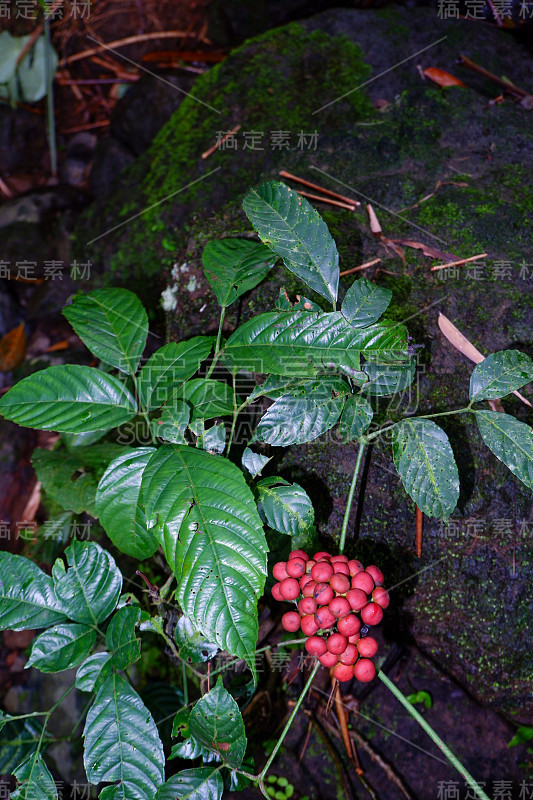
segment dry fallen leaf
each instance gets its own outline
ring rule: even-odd
[[[466,84],[451,74],[439,68],[430,67],[423,70],[423,74],[438,85],[444,88],[454,86],[466,87]]]
[[[455,259],[454,255],[442,251],[420,242],[402,238],[394,238],[388,240],[411,248],[412,248],[421,250],[425,256],[446,260]]]
[[[26,338],[24,326],[24,322],[21,322],[18,326],[6,334],[0,341],[0,371],[11,371],[20,365],[24,360],[26,353]]]
[[[371,204],[367,204],[366,208],[368,214],[371,231],[374,235],[379,236],[382,234],[382,229],[377,217]]]

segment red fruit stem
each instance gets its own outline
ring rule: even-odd
[[[347,500],[347,504],[342,526],[338,550],[339,554],[343,553],[345,544],[350,515],[358,477],[366,445],[368,440],[365,436],[361,436],[358,440],[360,445],[357,457],[351,484]]]
[[[468,784],[476,793],[481,800],[491,800],[476,781],[433,729],[384,672],[378,670],[378,676],[385,685],[405,708],[409,713],[419,724]]]

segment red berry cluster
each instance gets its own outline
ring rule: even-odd
[[[374,638],[364,635],[366,626],[377,625],[383,618],[383,609],[389,605],[389,595],[382,586],[383,574],[379,568],[373,565],[364,568],[359,560],[350,560],[344,555],[331,556],[328,552],[317,552],[311,560],[302,549],[291,552],[288,562],[277,562],[273,569],[273,576],[279,581],[272,587],[272,595],[276,601],[296,601],[298,610],[285,613],[282,618],[282,624],[286,631],[295,632],[301,629],[307,637],[305,647],[308,653],[317,657],[323,666],[333,669],[333,675],[340,681],[347,681],[354,677],[363,682],[371,681],[376,675],[375,665],[370,659],[377,653],[378,645]],[[327,638],[316,634],[328,631]]]

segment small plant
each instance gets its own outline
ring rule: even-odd
[[[374,423],[373,399],[402,392],[415,380],[415,362],[405,326],[382,318],[392,293],[362,278],[350,286],[338,310],[339,269],[337,248],[322,219],[307,201],[281,183],[271,181],[248,193],[243,208],[262,241],[232,238],[208,243],[203,256],[205,272],[221,307],[219,333],[166,344],[141,364],[149,327],[146,312],[138,298],[125,289],[102,289],[76,296],[63,313],[101,365],[97,368],[80,365],[51,366],[20,381],[0,401],[0,413],[20,425],[60,432],[61,440],[53,450],[35,450],[34,462],[38,477],[58,511],[47,523],[67,545],[69,525],[83,511],[98,519],[116,550],[145,565],[147,593],[141,600],[123,589],[123,577],[112,555],[96,542],[72,541],[54,563],[51,576],[26,557],[0,552],[0,628],[16,630],[43,629],[33,642],[28,665],[49,673],[77,667],[74,688],[90,696],[83,730],[85,771],[90,784],[106,784],[99,796],[106,800],[221,797],[225,785],[233,790],[253,779],[269,797],[265,784],[268,771],[322,662],[316,659],[302,693],[260,774],[246,759],[247,738],[240,707],[219,676],[214,687],[189,704],[189,679],[204,680],[200,665],[222,650],[247,663],[256,684],[257,605],[266,587],[268,546],[264,527],[285,536],[293,557],[274,566],[276,599],[299,601],[298,609],[283,616],[285,628],[304,630],[307,652],[324,660],[326,647],[340,680],[354,673],[361,681],[374,676],[372,637],[345,642],[360,633],[359,611],[365,624],[377,623],[388,600],[380,570],[344,556],[350,512],[366,444],[389,431],[394,463],[408,494],[426,515],[447,519],[460,495],[458,471],[447,435],[431,419],[453,413],[475,415],[483,441],[527,486],[533,485],[533,432],[508,414],[488,410],[478,403],[504,396],[533,380],[533,362],[518,350],[493,353],[472,370],[469,404],[460,410]],[[337,426],[341,442],[359,442],[358,453],[335,557],[320,551],[311,561],[301,549],[315,532],[312,500],[300,486],[275,476],[259,477],[270,459],[260,448],[308,443]],[[48,743],[47,724],[63,697],[49,710],[2,718],[0,772],[15,775],[20,785],[15,796],[57,798],[57,790],[43,756]],[[173,719],[174,746],[170,755],[203,763],[165,779],[165,756],[158,726],[125,670],[140,659],[143,631],[161,638],[161,645],[183,668],[166,709]],[[265,278],[280,256],[286,267],[333,307],[329,312],[305,296],[292,303],[283,291],[275,308],[246,321],[223,340],[225,310]],[[481,799],[487,795],[381,669],[376,674],[426,730]],[[260,417],[252,436],[234,442],[237,423],[243,412],[254,408]],[[237,377],[257,376],[245,397],[237,396]],[[330,615],[320,628],[337,627],[326,642],[317,635],[318,614]],[[152,557],[160,549],[167,567],[158,587],[151,582],[162,574]],[[215,367],[224,367],[223,379],[213,379]],[[273,401],[264,414],[257,401]]]

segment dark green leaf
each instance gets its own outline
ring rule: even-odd
[[[403,391],[411,385],[414,379],[416,372],[416,363],[413,359],[410,364],[384,364],[368,362],[364,365],[364,371],[368,377],[369,382],[364,384],[362,390],[365,394],[373,396],[385,396],[394,394]]]
[[[529,488],[533,488],[533,429],[529,426],[504,413],[489,411],[477,411],[476,416],[479,429],[484,442],[496,457],[500,460]]]
[[[220,800],[223,792],[223,782],[218,768],[206,767],[181,771],[172,777],[158,790],[155,800]]]
[[[77,624],[60,624],[46,630],[35,639],[33,643],[30,656],[26,664],[26,668],[33,666],[44,672],[50,673],[62,671],[74,667],[89,655],[96,642],[97,634],[95,630],[87,625]]]
[[[312,289],[333,303],[337,300],[339,277],[339,258],[335,243],[326,225],[318,213],[307,200],[281,182],[269,181],[248,192],[243,202],[243,208],[262,241],[282,258],[287,268],[301,279]]]
[[[0,412],[6,418],[23,426],[40,429],[74,433],[81,433],[98,430],[105,430],[121,425],[137,414],[135,400],[119,379],[94,368],[77,365],[62,365],[47,368],[24,378],[0,399]]]
[[[455,508],[459,495],[459,478],[456,464],[448,438],[443,430],[430,420],[413,418],[403,420],[392,429],[392,443],[394,463],[407,492],[423,513],[430,517],[447,518]]]
[[[141,609],[137,606],[124,606],[116,611],[110,621],[106,631],[106,645],[111,655],[111,663],[117,670],[122,670],[139,659],[141,651],[141,641],[135,634],[135,629],[141,618]]]
[[[258,628],[256,604],[263,591],[266,574],[267,545],[252,493],[239,469],[226,459],[191,447],[162,445],[152,457],[145,470],[142,487],[148,526],[153,526],[164,551],[166,559],[178,580],[176,597],[184,612],[204,635],[230,653],[253,661]]]
[[[69,451],[76,451],[77,448],[85,448],[99,441],[109,431],[103,430],[94,431],[78,434],[62,433],[60,437]]]
[[[203,419],[207,420],[218,416],[222,416],[232,413],[234,406],[234,394],[232,388],[225,383],[216,380],[199,378],[186,382],[175,396],[175,400],[187,402],[191,408],[191,420]]]
[[[249,474],[254,478],[261,474],[262,470],[271,459],[273,457],[269,457],[256,453],[247,447],[243,452],[242,459],[242,464]]]
[[[152,431],[155,436],[166,441],[178,444],[187,444],[184,434],[190,420],[191,410],[189,406],[185,402],[172,399],[169,405],[163,408],[163,412],[160,418],[152,421],[151,424]]]
[[[155,448],[138,448],[127,452],[112,461],[99,483],[96,495],[96,513],[113,544],[124,553],[140,560],[150,557],[158,549],[158,543],[154,536],[147,530],[145,514],[139,500],[141,482],[144,469]]]
[[[427,708],[431,708],[432,704],[432,699],[430,694],[427,691],[421,690],[407,696],[407,700],[412,704],[416,704],[418,703],[423,704]]]
[[[508,747],[512,747],[521,744],[525,744],[533,740],[533,726],[520,726],[515,734],[509,742]]]
[[[271,477],[263,479],[256,484],[259,495],[259,512],[270,527],[281,533],[291,535],[300,535],[310,530],[314,525],[314,511],[311,500],[303,488],[296,483],[292,484],[279,477]]]
[[[16,768],[31,754],[35,751],[36,742],[38,742],[42,731],[42,724],[33,718],[11,720],[8,715],[0,735],[0,775],[12,775]]]
[[[122,587],[122,576],[111,555],[95,542],[82,542],[74,540],[65,552],[67,570],[62,559],[57,559],[52,570],[55,592],[67,611],[69,618],[77,622],[95,625],[105,620],[116,607]]]
[[[198,370],[200,365],[208,356],[215,340],[213,336],[198,336],[187,341],[176,343],[172,342],[162,347],[152,355],[140,372],[138,380],[138,389],[140,401],[149,411],[161,406],[169,399],[179,385],[193,376]]]
[[[206,694],[195,704],[190,715],[189,724],[191,736],[202,745],[219,756],[230,766],[236,768],[241,764],[246,750],[247,743],[244,725],[238,705],[223,685],[221,677],[219,677],[215,686],[210,692]]]
[[[346,403],[341,416],[339,426],[341,441],[345,443],[358,439],[368,428],[372,421],[373,415],[372,408],[367,400],[359,395],[351,395],[346,398]]]
[[[145,346],[148,330],[148,319],[145,309],[136,295],[127,289],[119,288],[97,289],[85,294],[78,293],[74,297],[72,303],[63,309],[63,313],[78,335],[90,350],[101,360],[125,373],[135,374]]]
[[[203,433],[201,440],[201,445],[203,449],[209,452],[220,454],[224,452],[226,444],[226,431],[224,423],[217,423]]]
[[[35,750],[32,754],[28,755],[26,759],[16,767],[13,773],[20,784],[15,792],[11,794],[12,800],[57,800],[58,796],[57,787],[51,774],[40,753]]]
[[[300,444],[312,441],[333,427],[340,417],[347,394],[350,390],[349,386],[340,379],[324,378],[317,381],[308,382],[299,388],[292,390],[275,401],[260,420],[254,439],[276,446],[287,446],[293,444]]]
[[[183,741],[175,744],[172,747],[171,753],[169,757],[169,760],[176,758],[188,759],[193,760],[202,756],[209,752],[198,742],[192,738],[188,738]]]
[[[470,399],[474,402],[489,399],[495,399],[503,397],[533,381],[533,361],[525,354],[516,350],[507,350],[491,354],[480,363],[476,365],[472,373],[470,383]]]
[[[355,281],[348,290],[342,304],[341,309],[343,315],[353,327],[366,327],[376,322],[386,310],[392,298],[392,292],[388,289],[378,286],[364,278]]]
[[[318,313],[296,311],[294,312],[268,312],[254,317],[239,327],[228,339],[224,348],[224,360],[228,363],[249,371],[301,377],[306,376],[312,377],[326,367],[349,367],[359,371],[361,353],[367,358],[376,358],[382,361],[399,361],[407,359],[407,338],[404,326],[386,321],[363,329],[355,329],[348,323],[340,312]]]
[[[175,641],[178,646],[181,657],[191,663],[201,663],[212,659],[218,651],[218,646],[206,639],[202,635],[194,626],[192,622],[188,617],[184,615],[179,619],[174,632],[174,637]]]
[[[98,691],[102,684],[109,676],[111,672],[111,653],[101,652],[89,656],[79,667],[76,674],[75,683],[76,688],[84,692],[89,692]]]
[[[43,628],[66,619],[62,605],[56,596],[51,578],[28,559],[22,556],[5,552],[0,552],[0,628],[18,631],[28,629]]]
[[[209,241],[204,249],[202,258],[205,274],[215,293],[219,304],[223,307],[228,307],[246,292],[252,289],[262,281],[274,265],[277,259],[273,254],[270,248],[256,242],[248,240],[227,238],[227,239]]]
[[[117,674],[109,676],[100,689],[87,716],[84,731],[85,746],[84,763],[88,780],[95,785],[101,782],[118,782],[115,786],[107,787],[99,796],[108,800],[152,800],[164,780],[164,758],[163,747],[152,716],[137,693],[126,680]]]

